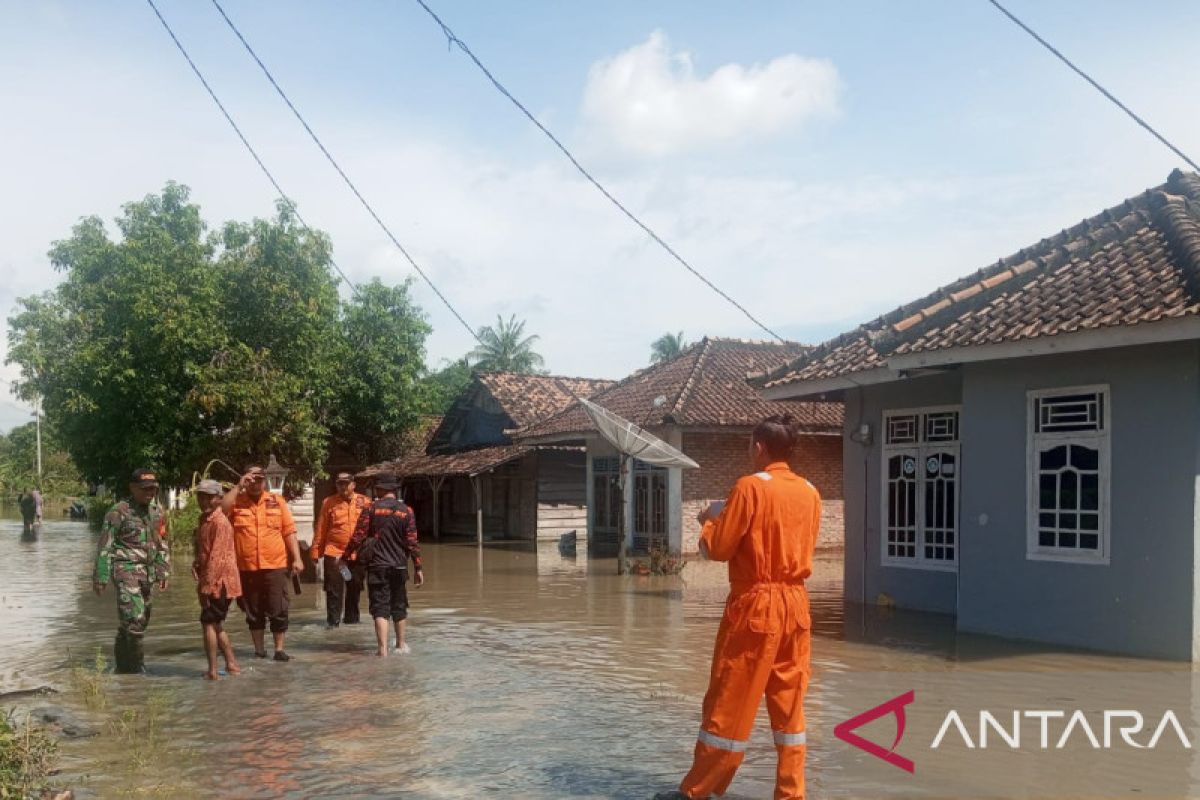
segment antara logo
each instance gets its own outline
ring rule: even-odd
[[[961,714],[956,709],[948,712],[929,747],[938,750],[949,736],[957,737],[969,749],[987,750],[995,738],[1011,750],[1022,749],[1022,741],[1029,742],[1028,727],[1036,734],[1030,747],[1044,750],[1065,748],[1072,741],[1085,742],[1094,750],[1109,750],[1119,747],[1155,750],[1165,736],[1177,739],[1184,749],[1192,750],[1192,744],[1175,713],[1168,709],[1153,728],[1147,726],[1145,716],[1137,710],[1105,710],[1093,713],[1091,719],[1081,710],[1027,710],[1011,710],[1011,722],[1006,725],[997,714],[986,710],[978,712],[977,735],[973,737]],[[838,738],[892,765],[915,774],[915,763],[896,752],[905,733],[907,721],[905,707],[915,701],[915,691],[911,690],[835,726],[834,734]],[[856,729],[889,715],[895,717],[896,735],[890,746],[886,748],[855,733]]]

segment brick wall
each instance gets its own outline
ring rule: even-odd
[[[749,471],[747,432],[714,433],[683,433],[682,450],[700,464],[700,469],[684,470],[682,481],[682,549],[685,554],[696,552],[699,530],[696,516],[706,501],[725,498],[737,479]],[[824,503],[821,542],[841,541],[843,536],[842,509],[842,441],[840,436],[806,436],[801,438],[791,463],[793,470],[809,480],[820,492]]]

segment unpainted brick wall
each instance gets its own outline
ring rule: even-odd
[[[750,470],[747,432],[713,433],[684,433],[682,437],[682,450],[700,464],[700,469],[684,470],[682,480],[682,549],[685,554],[696,553],[700,528],[696,516],[707,501],[725,498],[735,482]],[[833,541],[842,541],[844,533],[842,518],[843,483],[842,478],[842,440],[840,436],[802,436],[790,463],[794,471],[809,480],[821,493],[823,504],[821,547]]]

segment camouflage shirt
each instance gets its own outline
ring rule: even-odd
[[[113,575],[114,568],[133,569],[139,567],[145,568],[148,581],[162,581],[169,577],[170,558],[169,545],[166,539],[166,521],[161,507],[153,501],[143,509],[128,501],[122,501],[111,507],[104,518],[93,579],[96,583],[107,584]]]

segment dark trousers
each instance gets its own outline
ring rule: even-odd
[[[350,565],[352,576],[348,582],[343,578],[337,566],[337,557],[326,555],[323,559],[324,583],[323,587],[326,594],[327,624],[336,626],[339,622],[356,623],[360,621],[359,603],[364,581],[363,569],[357,565]]]

